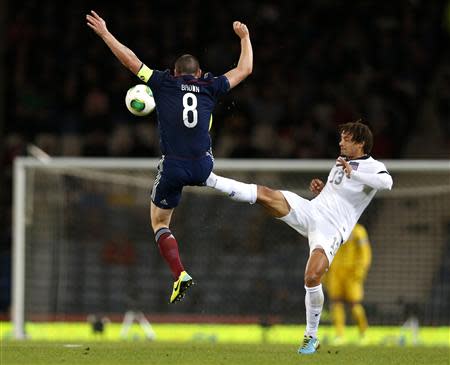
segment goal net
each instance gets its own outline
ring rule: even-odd
[[[195,321],[257,321],[274,316],[282,322],[305,323],[303,275],[308,253],[307,241],[283,223],[266,215],[260,207],[234,202],[208,188],[190,187],[185,189],[180,206],[175,210],[171,228],[178,241],[183,264],[197,283],[181,305],[168,305],[172,284],[170,271],[159,254],[149,222],[150,191],[156,174],[157,159],[79,159],[57,158],[42,162],[29,158],[20,158],[14,163],[14,185],[13,317],[16,337],[23,338],[25,321],[85,320],[88,315],[122,316],[128,309],[147,313],[150,319],[158,317],[169,321],[181,315]],[[370,324],[401,324],[411,315],[417,317],[422,324],[448,324],[450,303],[450,180],[448,161],[384,161],[394,178],[393,191],[378,194],[359,221],[367,228],[372,245],[373,259],[366,283],[364,300]],[[306,198],[312,198],[307,189],[312,177],[325,179],[334,161],[322,160],[218,160],[215,164],[215,173],[237,179],[295,192]]]

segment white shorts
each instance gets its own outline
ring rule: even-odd
[[[330,266],[338,249],[342,243],[342,236],[338,229],[322,215],[315,205],[310,201],[301,197],[294,193],[287,191],[281,191],[291,208],[289,214],[278,219],[283,221],[304,236],[308,238],[310,250],[310,254],[316,248],[323,248],[328,259]]]

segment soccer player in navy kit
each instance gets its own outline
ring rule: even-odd
[[[213,110],[218,98],[240,83],[252,72],[253,62],[253,55],[249,32],[245,24],[237,21],[233,22],[233,29],[241,41],[241,52],[237,66],[223,75],[215,78],[209,73],[202,75],[198,60],[193,55],[182,55],[175,63],[174,76],[168,71],[163,72],[150,69],[129,49],[122,44],[108,31],[105,22],[96,12],[92,11],[86,16],[87,24],[106,44],[122,64],[150,86],[155,97],[162,156],[152,191],[150,212],[151,223],[160,252],[168,264],[174,277],[173,291],[169,301],[172,303],[183,298],[186,290],[193,282],[191,277],[184,269],[179,255],[178,244],[169,227],[173,210],[179,203],[183,187],[190,185],[204,186],[213,168],[213,161],[209,131]]]

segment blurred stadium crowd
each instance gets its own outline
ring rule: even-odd
[[[10,226],[11,186],[11,166],[15,156],[27,154],[26,147],[31,142],[53,156],[159,157],[155,113],[148,118],[133,117],[124,107],[125,90],[140,81],[122,66],[85,23],[85,14],[93,7],[104,17],[111,32],[152,68],[161,69],[172,68],[175,58],[184,53],[192,53],[199,58],[203,70],[221,74],[233,67],[239,56],[239,42],[232,30],[232,21],[238,19],[249,25],[254,49],[254,71],[247,81],[227,95],[217,106],[212,131],[214,153],[217,158],[335,158],[337,151],[336,124],[361,118],[369,123],[375,135],[374,156],[379,159],[396,158],[447,158],[449,145],[450,93],[450,55],[449,51],[450,3],[446,1],[405,0],[393,2],[361,1],[351,3],[327,0],[305,1],[185,1],[177,3],[158,1],[134,1],[124,5],[103,4],[96,6],[86,1],[60,3],[48,0],[26,1],[19,6],[10,0],[6,4],[4,92],[6,98],[0,157],[1,168],[1,223],[4,228]],[[10,248],[10,231],[2,229],[1,246],[3,251]]]

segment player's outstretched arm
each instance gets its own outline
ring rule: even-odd
[[[236,20],[233,24],[233,28],[235,32],[241,40],[241,51],[239,60],[237,66],[233,69],[229,71],[225,74],[230,84],[230,88],[234,87],[244,80],[245,78],[251,74],[253,67],[253,54],[252,47],[250,39],[249,31],[246,25]]]
[[[95,11],[91,10],[91,13],[86,15],[87,24],[105,43],[110,49],[120,62],[127,68],[136,75],[141,67],[142,63],[136,55],[132,51],[117,40],[108,30],[106,26],[106,23]]]
[[[365,173],[358,171],[354,171],[348,161],[341,157],[339,157],[336,162],[336,165],[342,167],[348,179],[349,178],[354,179],[377,190],[391,190],[393,183],[392,177],[386,171],[382,171],[377,173]]]

